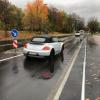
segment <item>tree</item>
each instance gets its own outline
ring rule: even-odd
[[[71,33],[75,30],[83,30],[85,25],[84,24],[84,19],[79,16],[75,14],[67,15],[68,14],[63,11],[59,11],[58,9],[52,7],[50,8],[49,9],[49,14],[48,15],[49,21],[52,31],[55,31],[67,33]]]
[[[71,19],[73,22],[73,26],[74,30],[79,31],[79,30],[83,30],[85,27],[84,19],[76,14],[74,13],[71,15],[69,16],[73,19]]]
[[[10,11],[9,10],[10,4],[8,0],[0,0],[0,14],[1,12],[0,16],[1,20],[3,23],[3,27],[5,31],[5,37],[7,35],[7,31],[9,23],[9,19]]]
[[[99,21],[95,18],[91,18],[88,22],[88,25],[87,25],[89,28],[91,33],[95,33],[99,31],[99,27],[100,27]]]
[[[48,8],[46,4],[44,4],[42,0],[35,0],[34,2],[30,3],[27,4],[25,11],[25,15],[23,19],[23,23],[25,27],[25,29],[27,29],[33,31],[34,29],[37,30],[41,30],[43,24],[44,25],[48,20]]]
[[[53,31],[64,32],[66,32],[67,25],[66,27],[67,24],[66,24],[68,17],[68,16],[64,11],[60,11],[57,9],[53,7],[51,7],[50,9],[49,7],[49,12],[48,17],[50,25],[50,29]]]
[[[24,15],[21,9],[15,6],[16,5],[11,5],[9,9],[10,11],[10,16],[9,21],[10,19],[9,25],[9,29],[16,28],[18,30],[22,30],[23,28],[22,23],[22,19]]]
[[[2,26],[2,27],[5,31],[6,33],[6,31],[11,29],[12,28],[16,28],[20,30],[22,29],[22,25],[21,21],[23,16],[23,14],[22,10],[14,5],[10,4],[9,1],[5,0],[0,0],[0,19],[2,20],[0,20],[3,25]]]
[[[50,9],[49,7],[48,13],[49,25],[49,30],[51,31],[55,31],[56,29],[56,18],[58,10],[56,8],[52,7]]]
[[[2,29],[3,24],[1,20],[0,21],[0,29]]]
[[[69,15],[67,20],[66,23],[66,32],[71,33],[73,32],[74,28],[74,21],[72,16],[70,15]]]
[[[56,30],[60,32],[66,32],[66,31],[67,25],[66,27],[67,24],[66,23],[68,22],[68,18],[67,14],[63,11],[59,11],[57,15],[56,22]]]

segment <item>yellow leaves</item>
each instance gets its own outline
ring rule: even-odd
[[[40,30],[43,24],[44,25],[47,21],[48,23],[48,6],[42,2],[44,1],[42,0],[35,0],[32,2],[27,3],[25,10],[25,12],[22,22],[24,26],[25,29],[34,30],[35,29],[36,30]]]
[[[43,4],[43,0],[35,0],[34,2],[30,3],[28,3],[25,10],[25,14],[26,16],[30,14],[33,15],[33,16],[39,18],[37,19],[46,20],[48,17],[48,8],[46,4]]]

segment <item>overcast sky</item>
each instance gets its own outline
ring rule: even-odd
[[[100,0],[44,0],[44,4],[45,3],[49,5],[52,5],[60,9],[63,9],[69,13],[76,13],[81,16],[85,18],[87,21],[90,17],[94,17],[94,16],[98,18],[100,21]],[[23,8],[23,10],[27,2],[34,1],[32,0],[8,0],[19,7]]]

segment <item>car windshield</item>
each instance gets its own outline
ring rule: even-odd
[[[35,42],[44,43],[46,40],[46,38],[34,38],[30,41]]]

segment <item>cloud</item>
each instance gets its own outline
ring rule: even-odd
[[[98,0],[92,1],[91,3],[91,0],[86,0],[82,1],[82,0],[79,1],[77,0],[77,2],[71,3],[67,4],[69,3],[65,3],[64,5],[60,4],[56,4],[55,6],[60,9],[62,9],[62,8],[67,12],[72,13],[76,13],[85,18],[86,20],[86,22],[89,18],[94,17],[98,18],[100,21],[100,1]]]
[[[69,5],[76,4],[84,2],[84,0],[46,0],[44,1],[50,4],[61,5]]]
[[[100,21],[100,0],[44,0],[44,1],[46,4],[54,6],[60,9],[64,9],[65,11],[69,13],[74,13],[72,12],[79,14],[81,16],[83,16],[87,21],[90,17],[94,17],[94,16],[98,18]],[[34,1],[32,0],[10,0],[10,1],[19,7],[25,8],[23,7],[25,6],[27,2]]]
[[[10,2],[18,6],[18,7],[25,8],[25,5],[29,2],[34,1],[32,0],[9,0]]]

